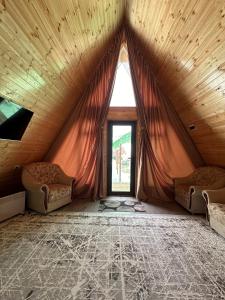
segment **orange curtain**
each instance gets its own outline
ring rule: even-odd
[[[163,199],[167,200],[173,197],[173,178],[185,176],[191,173],[195,168],[204,164],[203,160],[178,116],[166,97],[162,93],[159,88],[150,67],[150,65],[146,57],[144,57],[144,48],[141,42],[132,29],[126,27],[126,33],[128,50],[132,79],[136,98],[138,115],[141,126],[141,131],[140,150],[138,156],[139,163],[138,172],[137,197],[147,202],[151,197]]]
[[[75,184],[73,190],[73,198],[85,198],[94,199],[99,196],[101,186],[100,177],[101,179],[102,147],[102,130],[107,114],[111,96],[111,92],[114,80],[114,76],[118,59],[122,36],[120,31],[112,41],[109,48],[106,52],[85,92],[76,105],[71,116],[53,145],[50,150],[45,159],[46,160],[59,164],[68,175],[75,177]]]

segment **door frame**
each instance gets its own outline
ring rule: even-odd
[[[107,195],[112,195],[131,196],[135,196],[135,184],[136,154],[136,121],[108,121],[107,132],[108,139],[107,140],[107,150],[108,148],[107,155]],[[112,131],[113,125],[125,126],[127,125],[131,126],[131,165],[130,192],[116,191],[112,191]]]

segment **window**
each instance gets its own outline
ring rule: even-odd
[[[112,94],[110,105],[110,107],[135,107],[136,105],[131,76],[129,63],[128,54],[125,46],[122,46],[116,71],[115,77],[115,81]]]

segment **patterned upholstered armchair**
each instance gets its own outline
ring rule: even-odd
[[[206,207],[204,199],[202,195],[202,191],[207,189],[217,189],[221,188],[225,186],[225,169],[217,167],[201,167],[195,170],[193,173],[186,177],[180,178],[174,178],[175,190],[175,200],[185,208],[192,213],[206,213]]]
[[[72,187],[74,178],[67,176],[58,165],[45,162],[38,162],[36,163],[32,163],[23,167],[22,174],[22,182],[27,191],[28,207],[34,210],[45,214],[71,202]]]
[[[224,188],[215,190],[207,190],[203,191],[203,195],[206,201],[207,209],[207,215],[210,226],[225,238],[225,186]]]

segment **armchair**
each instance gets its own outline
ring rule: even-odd
[[[58,208],[71,202],[72,187],[74,178],[66,175],[58,165],[46,162],[39,162],[35,163],[32,163],[23,167],[22,174],[22,182],[27,191],[28,207],[34,210],[45,214]]]
[[[217,167],[201,167],[196,169],[193,173],[186,177],[180,178],[174,178],[175,192],[175,200],[190,212],[193,213],[206,213],[206,207],[204,199],[202,195],[202,191],[207,189],[218,189],[225,186],[225,169]]]
[[[205,199],[207,207],[207,215],[210,226],[225,238],[225,186],[224,188],[216,190],[205,190],[202,192],[203,196]]]

